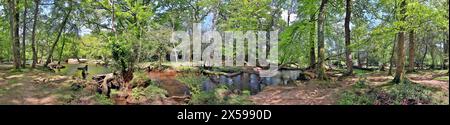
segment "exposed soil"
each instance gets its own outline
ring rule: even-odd
[[[344,90],[359,80],[365,80],[368,85],[373,86],[377,86],[385,84],[391,81],[394,78],[391,76],[387,76],[385,72],[379,72],[367,74],[361,77],[352,76],[345,79],[341,81],[328,81],[330,82],[317,81],[297,82],[297,85],[287,86],[271,86],[267,87],[261,92],[255,95],[251,96],[251,100],[260,105],[330,105],[335,104],[339,92]],[[407,74],[407,78],[414,82],[430,87],[436,88],[442,91],[448,95],[449,91],[449,81],[437,80],[433,80],[434,78],[442,76],[447,74],[432,72],[416,72],[418,73]]]
[[[50,75],[46,73],[42,73],[41,71],[30,71],[22,74],[14,75],[7,75],[6,71],[0,69],[0,104],[30,105],[42,105],[61,104],[65,103],[57,99],[65,95],[65,93],[61,91],[61,88],[67,87],[70,84],[67,82],[70,78],[63,76],[56,76]],[[47,78],[49,79],[42,79]]]
[[[184,84],[177,80],[176,81],[177,72],[174,70],[166,70],[162,71],[153,71],[149,72],[149,75],[150,79],[154,80],[158,83],[160,87],[168,91],[169,97],[172,96],[184,96],[189,94],[189,88]]]

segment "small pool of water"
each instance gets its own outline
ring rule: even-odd
[[[249,73],[245,72],[235,75],[231,76],[221,75],[210,75],[206,76],[202,74],[197,74],[207,77],[207,79],[200,82],[202,91],[213,91],[217,86],[221,85],[225,85],[233,91],[249,91],[253,95],[263,90],[264,87],[274,85],[286,85],[298,79],[299,75],[301,71],[299,70],[281,70],[278,74],[272,77],[260,77],[259,74],[253,73]],[[189,94],[189,89],[186,84],[179,81],[176,78],[178,75],[189,74],[189,73],[178,72],[169,70],[170,71],[153,71],[149,72],[149,78],[157,82],[163,89],[167,90],[170,96],[180,96]],[[201,76],[195,76],[198,77],[203,77]]]
[[[261,78],[259,74],[252,73],[248,73],[244,72],[238,75],[230,77],[223,75],[213,76],[209,76],[209,79],[208,79],[202,83],[202,89],[205,91],[212,91],[216,86],[220,84],[224,84],[228,86],[230,88],[234,90],[238,90],[242,91],[247,90],[248,92],[249,90],[252,95],[256,94],[261,91],[264,87],[274,85],[286,85],[293,82],[293,81],[297,80],[301,71],[299,70],[280,70],[280,72],[276,75],[272,77],[262,77]]]
[[[57,74],[69,76],[74,76],[80,78],[81,78],[81,70],[78,70],[79,67],[83,67],[86,65],[88,65],[88,75],[87,79],[91,79],[94,75],[110,73],[113,71],[110,67],[108,67],[92,64],[62,64],[66,67],[65,68],[60,69],[56,71]]]

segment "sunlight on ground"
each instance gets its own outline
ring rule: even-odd
[[[21,74],[17,75],[12,75],[5,78],[8,79],[20,78],[24,77],[24,74]]]

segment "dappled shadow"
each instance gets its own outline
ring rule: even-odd
[[[315,81],[311,81],[307,83],[301,83],[296,86],[269,86],[259,93],[250,97],[250,98],[255,104],[264,105],[327,105],[334,104],[337,92],[344,86],[338,85],[324,85],[324,83],[315,83]]]
[[[49,86],[50,85],[58,85],[55,87],[60,87],[61,83],[67,82],[68,78],[63,76],[55,75],[48,73],[43,73],[39,71],[32,71],[16,75],[7,75],[9,71],[0,70],[3,74],[0,80],[0,87],[5,89],[5,90],[0,97],[0,104],[7,104],[30,105],[43,105],[62,104],[62,102],[58,100],[57,94],[60,90]],[[39,79],[48,79],[43,81],[47,84],[37,85]]]

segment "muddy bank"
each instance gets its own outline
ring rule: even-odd
[[[176,81],[176,77],[178,73],[174,70],[166,70],[162,71],[152,71],[148,72],[148,75],[150,79],[154,81],[162,88],[168,91],[168,96],[181,96],[190,95],[189,88],[184,84],[177,80]]]

